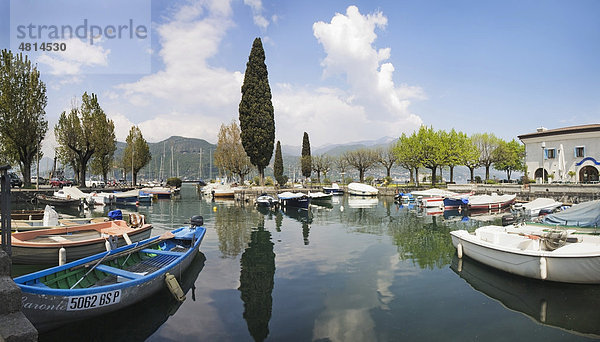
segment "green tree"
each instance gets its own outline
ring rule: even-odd
[[[408,170],[410,175],[410,182],[414,183],[418,186],[419,182],[418,175],[418,169],[422,166],[420,158],[420,146],[418,142],[418,138],[415,131],[411,136],[407,136],[404,132],[398,140],[394,148],[394,152],[398,159],[397,163]]]
[[[312,169],[312,162],[310,146],[309,137],[307,132],[304,132],[303,137],[301,157],[301,167],[302,175],[307,178],[311,177]]]
[[[492,164],[496,161],[493,152],[498,146],[500,141],[494,134],[488,133],[478,134],[474,134],[471,138],[477,147],[479,151],[479,162],[481,166],[485,166],[485,179],[489,181],[490,168]]]
[[[470,142],[468,137],[465,133],[461,132],[456,132],[453,128],[449,133],[443,136],[443,144],[445,160],[444,159],[444,164],[449,167],[450,173],[450,182],[454,182],[453,178],[454,172],[454,168],[459,165],[464,165],[465,155],[467,152],[468,145]]]
[[[376,164],[378,159],[378,155],[375,151],[368,149],[364,148],[356,150],[345,152],[343,156],[346,160],[348,164],[358,170],[360,182],[364,181],[365,172],[372,168]]]
[[[63,162],[76,164],[74,168],[78,175],[77,179],[80,186],[85,187],[87,164],[96,151],[98,147],[103,145],[106,138],[102,134],[108,130],[104,127],[111,124],[99,104],[95,94],[88,95],[86,91],[82,96],[82,103],[79,109],[75,107],[68,114],[64,112],[61,114],[58,122],[54,129],[57,142],[61,147],[60,149]]]
[[[284,175],[284,168],[280,141],[277,141],[276,145],[274,163],[274,176],[279,186],[284,186],[287,181],[287,176]]]
[[[434,131],[432,127],[427,127],[423,125],[420,128],[416,136],[420,146],[419,153],[419,158],[423,167],[429,168],[432,173],[432,186],[435,186],[436,178],[436,170],[438,166],[443,165],[444,161],[444,157],[442,145],[442,133]]]
[[[116,138],[114,128],[114,122],[108,118],[106,125],[102,125],[97,129],[101,132],[96,133],[106,138],[100,140],[95,152],[90,163],[91,171],[93,174],[102,175],[105,184],[109,178],[107,176],[113,165],[114,157],[114,153],[116,150]]]
[[[2,147],[3,159],[8,162],[18,162],[22,173],[25,186],[31,186],[31,164],[36,160],[36,156],[41,158],[41,150],[40,145],[48,129],[48,123],[45,117],[45,107],[47,103],[46,88],[45,84],[41,81],[39,72],[23,54],[14,55],[8,50],[2,50],[0,54],[0,143]]]
[[[468,138],[465,142],[464,151],[461,162],[463,166],[464,165],[469,169],[470,173],[470,182],[472,183],[475,181],[474,176],[474,172],[475,168],[481,166],[479,156],[480,158],[480,154],[476,144],[473,142],[472,138]]]
[[[271,92],[268,80],[268,74],[265,62],[265,55],[260,38],[256,38],[253,43],[252,49],[249,58],[242,87],[242,97],[239,106],[239,116],[241,132],[241,138],[243,146],[252,164],[256,166],[259,172],[261,185],[264,185],[264,170],[269,163],[273,153],[275,136],[275,132],[274,111],[271,99]]]
[[[148,144],[144,138],[140,129],[136,126],[132,126],[126,139],[126,146],[123,152],[123,155],[121,163],[122,168],[127,172],[132,171],[132,180],[134,185],[137,184],[137,175],[140,170],[149,163],[152,157],[149,148]]]
[[[224,170],[230,175],[234,174],[239,177],[241,184],[243,184],[246,176],[252,171],[252,164],[242,145],[241,134],[240,129],[234,120],[229,126],[221,125],[218,137],[217,147],[214,154],[215,165]]]
[[[497,148],[493,152],[495,162],[494,163],[494,168],[501,171],[505,171],[507,174],[507,178],[510,182],[511,173],[514,171],[525,171],[525,164],[524,160],[525,156],[525,146],[514,139],[511,142],[507,142],[500,140]]]

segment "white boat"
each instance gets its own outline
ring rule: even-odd
[[[379,190],[374,187],[371,186],[366,184],[353,182],[353,183],[348,184],[348,193],[352,195],[367,196],[375,196],[378,194]]]
[[[64,187],[60,190],[54,192],[54,196],[56,197],[68,199],[84,199],[88,204],[101,205],[109,205],[114,203],[114,197],[112,194],[104,193],[102,194],[94,192],[90,193],[85,193],[81,191],[78,187],[74,186],[70,186],[68,187]]]
[[[270,207],[275,206],[278,202],[278,200],[274,197],[265,193],[256,198],[255,204],[259,207]]]
[[[327,194],[339,195],[343,195],[344,194],[344,190],[342,188],[341,189],[337,183],[332,183],[331,186],[327,187],[324,186],[323,188],[323,192]]]
[[[311,201],[329,201],[332,199],[333,195],[333,193],[316,192],[311,192],[309,190],[308,195],[311,199]]]
[[[504,271],[518,275],[531,278],[558,282],[575,283],[600,284],[600,237],[592,235],[574,234],[575,230],[550,231],[542,227],[530,226],[522,226],[517,228],[510,226],[504,227],[491,225],[479,228],[472,234],[463,229],[450,232],[453,244],[457,250],[460,259],[465,255],[479,262]]]
[[[468,197],[468,201],[467,208],[471,210],[487,210],[505,208],[509,206],[514,203],[516,198],[516,194],[510,195],[499,195],[495,193],[490,194],[492,195],[473,195]]]
[[[457,196],[457,193],[441,189],[435,188],[431,189],[423,190],[419,190],[411,192],[411,195],[416,198],[418,203],[422,206],[427,207],[444,207],[444,199],[450,197]]]
[[[521,204],[515,204],[514,206],[515,210],[521,211],[526,214],[530,216],[538,216],[541,210],[552,210],[562,206],[563,203],[550,198],[538,198],[530,202]]]

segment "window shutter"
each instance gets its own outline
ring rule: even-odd
[[[548,149],[544,149],[544,159],[548,159]]]

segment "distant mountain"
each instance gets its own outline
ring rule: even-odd
[[[329,144],[317,147],[311,148],[311,155],[317,155],[326,154],[332,156],[339,156],[345,152],[362,148],[370,148],[387,147],[393,142],[397,140],[397,138],[383,137],[376,140],[369,140],[339,144]],[[301,146],[282,145],[282,155],[301,156]]]

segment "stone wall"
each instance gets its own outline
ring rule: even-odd
[[[38,333],[34,326],[29,322],[21,311],[22,304],[21,299],[21,290],[12,280],[10,272],[11,268],[11,261],[9,257],[4,251],[0,249],[0,303],[3,303],[0,306],[0,341],[12,342],[15,341],[37,341],[38,337]]]

